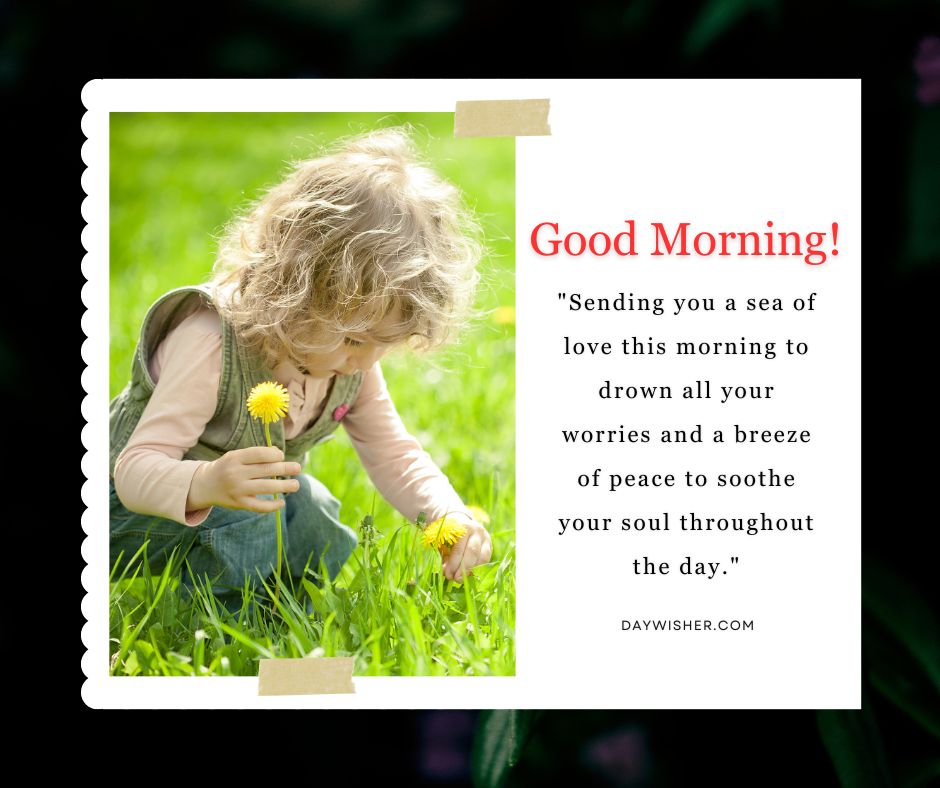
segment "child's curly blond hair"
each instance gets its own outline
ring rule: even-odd
[[[419,160],[407,128],[389,128],[346,139],[326,155],[294,163],[287,177],[227,226],[220,243],[211,283],[219,313],[232,323],[242,343],[272,366],[284,357],[300,363],[306,354],[334,350],[348,334],[365,334],[398,307],[399,319],[391,331],[378,340],[425,349],[443,344],[469,316],[479,275],[476,266],[483,252],[478,224],[463,204],[459,192]]]

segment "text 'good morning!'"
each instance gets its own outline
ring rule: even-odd
[[[830,222],[828,231],[761,230],[733,229],[714,230],[694,228],[691,222],[681,222],[669,227],[664,222],[651,222],[648,255],[655,256],[740,257],[744,256],[801,257],[806,264],[816,266],[839,254],[838,244],[839,222]],[[544,221],[535,225],[530,236],[530,245],[535,253],[544,257],[563,255],[574,257],[638,256],[635,219],[624,220],[628,228],[613,231],[568,229],[558,222]],[[773,220],[768,220],[765,227],[774,228]]]

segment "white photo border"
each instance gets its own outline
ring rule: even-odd
[[[92,80],[83,89],[84,230],[83,345],[83,475],[83,588],[83,701],[93,708],[317,708],[486,709],[529,708],[788,709],[861,708],[861,191],[861,80]],[[516,676],[499,677],[354,677],[356,693],[348,695],[258,696],[255,677],[129,677],[109,675],[107,484],[109,378],[109,116],[114,112],[454,112],[457,101],[550,98],[552,136],[516,138],[517,401],[528,400],[516,423],[516,547],[521,559],[516,572]],[[813,418],[828,414],[837,422],[839,462],[820,473],[807,501],[830,510],[832,527],[819,535],[829,552],[810,550],[794,570],[780,560],[746,568],[764,595],[749,593],[746,584],[724,586],[725,608],[681,585],[662,586],[637,604],[623,592],[621,551],[590,542],[559,542],[553,554],[543,542],[555,501],[545,491],[574,501],[577,494],[546,487],[549,464],[573,470],[576,459],[539,453],[547,438],[532,427],[557,401],[533,396],[545,369],[558,362],[540,332],[561,314],[536,305],[554,304],[556,282],[602,283],[603,268],[562,258],[521,267],[535,219],[576,219],[573,200],[590,222],[599,203],[615,223],[655,198],[665,211],[691,210],[723,219],[726,204],[742,214],[770,210],[841,223],[839,265],[814,267],[777,261],[786,278],[770,279],[745,259],[727,263],[727,272],[740,273],[740,286],[828,288],[842,312],[814,325],[844,352],[829,356],[831,376],[839,375],[840,399],[829,399]],[[670,633],[670,639],[624,640],[614,616],[667,612],[676,614],[753,608],[778,624],[752,641],[693,640],[696,634]],[[657,194],[629,192],[644,164],[655,170]],[[817,124],[791,108],[827,107],[827,122]],[[550,216],[535,215],[542,193],[560,201]],[[566,590],[565,608],[538,598],[548,590]],[[572,572],[586,565],[593,573],[570,593]],[[790,589],[796,571],[801,573],[794,604],[771,581]],[[629,269],[628,287],[643,287],[642,266]],[[696,269],[689,261],[670,260],[671,275]],[[748,153],[730,170],[720,154],[737,155],[736,145]],[[590,201],[577,188],[594,184],[608,187]],[[780,187],[765,171],[783,177],[790,190]],[[805,385],[802,415],[814,390]],[[839,569],[836,581],[819,568]],[[804,365],[799,374],[809,377],[816,368]],[[606,151],[623,152],[613,163]]]
[[[84,333],[82,386],[86,393],[81,408],[86,423],[82,430],[84,483],[82,487],[84,538],[82,584],[86,592],[82,602],[84,652],[82,698],[92,708],[442,708],[442,687],[447,687],[448,705],[453,708],[515,708],[509,685],[519,682],[517,677],[354,677],[355,695],[257,696],[257,677],[130,677],[109,675],[108,636],[108,530],[99,526],[107,519],[109,288],[109,113],[115,112],[454,112],[457,100],[539,98],[550,87],[548,83],[507,80],[226,80],[96,79],[84,85],[81,96],[87,111],[82,118],[84,170],[81,181],[86,196],[82,203],[84,256],[81,269],[86,280],[81,296],[86,309],[80,322]]]

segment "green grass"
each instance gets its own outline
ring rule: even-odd
[[[312,155],[318,145],[365,129],[407,122],[415,125],[419,147],[443,175],[462,189],[483,225],[488,248],[477,304],[483,315],[456,345],[430,356],[394,352],[381,361],[385,377],[405,424],[444,471],[465,502],[482,506],[491,518],[494,558],[463,585],[447,582],[440,574],[440,557],[420,545],[419,532],[376,493],[344,432],[310,453],[305,471],[321,479],[342,502],[341,519],[358,529],[367,516],[374,518],[375,535],[365,537],[333,583],[314,571],[297,587],[268,588],[255,599],[247,591],[241,610],[228,612],[201,583],[192,596],[181,589],[182,557],[152,576],[144,551],[111,583],[110,622],[112,673],[128,675],[255,675],[261,657],[355,656],[356,675],[505,675],[514,673],[515,548],[514,527],[514,322],[493,320],[492,310],[514,304],[514,141],[510,139],[453,139],[451,114],[111,114],[110,389],[112,397],[126,384],[141,320],[148,306],[167,289],[206,280],[214,258],[216,239],[232,213],[278,181],[288,160]]]

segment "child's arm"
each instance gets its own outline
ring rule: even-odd
[[[157,385],[131,437],[117,459],[114,471],[115,489],[124,506],[133,511],[165,517],[185,525],[197,526],[209,515],[209,507],[187,512],[186,503],[193,476],[203,462],[182,459],[187,449],[195,444],[215,411],[221,368],[221,333],[218,315],[210,310],[204,309],[187,318],[168,334],[153,355],[149,370]]]
[[[221,333],[219,319],[214,311],[203,309],[182,321],[162,342],[151,360],[150,371],[156,387],[128,443],[117,458],[114,474],[115,489],[123,504],[130,510],[164,517],[188,526],[197,526],[205,520],[214,505],[265,512],[284,506],[284,498],[274,501],[257,498],[258,493],[294,492],[299,487],[297,480],[275,480],[268,477],[295,475],[302,471],[298,463],[283,463],[283,453],[277,448],[255,447],[229,452],[214,462],[182,460],[184,453],[196,443],[215,411],[221,372]]]
[[[429,522],[447,514],[462,519],[466,524],[469,532],[454,548],[444,564],[444,574],[450,579],[461,580],[475,565],[489,561],[492,550],[490,535],[483,526],[473,518],[445,475],[419,443],[406,429],[389,394],[379,362],[364,374],[362,387],[352,407],[343,419],[343,424],[363,464],[376,487],[386,500],[408,519],[414,521],[420,511],[424,511]]]

